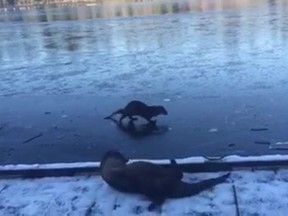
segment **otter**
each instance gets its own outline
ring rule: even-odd
[[[129,160],[122,155],[119,151],[112,150],[105,153],[100,162],[100,171],[102,179],[111,187],[121,192],[128,193],[141,194],[147,197],[153,203],[147,208],[150,210],[154,209],[156,206],[160,206],[164,203],[166,199],[170,198],[174,199],[187,197],[195,195],[203,191],[226,181],[230,174],[230,173],[219,177],[206,180],[195,183],[189,183],[182,181],[183,173],[179,166],[177,164],[175,160],[170,160],[171,164],[170,166],[166,167],[149,162],[139,161],[127,164]]]
[[[127,117],[129,117],[131,121],[132,120],[137,120],[137,118],[132,117],[135,116],[139,116],[143,118],[147,121],[151,123],[153,123],[153,120],[151,120],[152,118],[157,116],[161,114],[166,115],[168,114],[167,110],[162,106],[150,106],[140,101],[134,100],[130,102],[125,106],[125,107],[114,112],[109,116],[108,116],[103,119],[108,119],[117,114],[121,114],[120,121],[119,119],[120,122]]]

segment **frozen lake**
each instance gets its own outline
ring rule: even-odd
[[[288,0],[188,0],[168,1],[112,2],[93,6],[67,7],[23,11],[0,11],[0,94],[1,102],[0,143],[2,163],[41,161],[47,162],[92,160],[110,147],[119,147],[128,155],[138,157],[165,157],[198,155],[249,154],[273,153],[265,143],[270,142],[287,141],[287,126],[288,54]],[[173,128],[163,136],[142,141],[143,146],[122,135],[106,121],[102,121],[103,117],[126,103],[130,99],[134,98],[157,104],[166,103],[170,115],[159,120]],[[22,141],[40,133],[48,135],[28,145],[22,145]],[[264,127],[270,130],[259,132],[250,132],[253,127]],[[51,131],[55,124],[61,125],[59,132]],[[48,118],[45,112],[51,112],[56,115]],[[29,156],[36,148],[39,155]],[[62,119],[63,115],[69,115],[69,120]],[[55,154],[60,148],[64,155]],[[260,146],[254,143],[260,140]],[[160,151],[166,147],[165,153]],[[170,102],[162,101],[169,98]]]
[[[228,1],[224,0],[189,1],[183,0],[173,2],[169,1],[116,4],[106,4],[97,7],[61,8],[32,11],[1,12],[0,19],[0,59],[1,63],[0,74],[1,81],[0,88],[0,95],[62,94],[66,93],[108,95],[148,95],[175,95],[199,97],[216,97],[229,95],[233,96],[238,95],[269,92],[279,88],[287,88],[288,78],[287,72],[288,66],[288,25],[287,0]]]

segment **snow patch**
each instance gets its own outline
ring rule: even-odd
[[[35,164],[28,164],[6,165],[0,166],[0,171],[15,170],[26,170],[49,169],[54,169],[77,168],[93,168],[100,167],[100,162],[77,162],[75,163],[69,163]],[[257,162],[264,161],[262,162],[283,161],[288,160],[288,155],[271,155],[251,156],[247,156],[247,157],[235,155],[230,155],[232,156],[228,156],[221,158],[217,159],[217,162],[233,163],[236,162]],[[192,157],[177,159],[176,160],[178,164],[199,164],[208,162],[212,161],[204,157],[198,156],[200,157]],[[170,164],[170,160],[166,159],[157,160],[141,159],[134,159],[129,161],[129,163],[136,161],[146,161],[161,165]]]
[[[4,179],[0,180],[0,215],[18,215],[27,216],[50,215],[56,216],[71,215],[79,216],[90,215],[152,215],[147,210],[147,206],[151,203],[146,198],[140,195],[129,195],[123,194],[112,189],[98,176],[77,176],[75,177],[47,178],[35,179]],[[285,216],[288,211],[287,201],[288,197],[287,183],[288,175],[288,170],[283,169],[276,172],[272,171],[234,171],[227,182],[192,197],[174,200],[167,200],[162,207],[161,213],[153,212],[153,215],[230,215],[236,215],[236,207],[232,187],[235,186],[241,215],[258,215],[265,216],[278,214],[277,215]],[[209,178],[216,177],[224,173],[189,174],[185,173],[184,177],[185,181],[194,182]]]
[[[211,133],[219,132],[218,131],[218,129],[216,128],[212,128],[208,131]]]

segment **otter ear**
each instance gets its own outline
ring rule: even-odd
[[[170,159],[170,165],[178,165],[175,159]]]

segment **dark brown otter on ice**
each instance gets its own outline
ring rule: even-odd
[[[165,167],[148,162],[140,161],[127,164],[128,160],[118,151],[107,151],[104,155],[101,161],[100,170],[103,180],[110,186],[116,190],[127,193],[135,193],[142,194],[149,198],[152,202],[150,206],[156,205],[160,205],[168,198],[181,198],[195,195],[218,184],[225,182],[230,174],[227,174],[219,177],[206,180],[195,183],[189,183],[182,181],[183,174],[179,167],[178,168],[175,160],[171,160],[171,166]]]
[[[134,101],[129,102],[123,109],[120,109],[116,111],[109,116],[105,117],[105,119],[108,119],[117,114],[121,114],[120,121],[119,119],[120,123],[124,118],[128,117],[132,120],[137,120],[137,118],[133,118],[133,116],[139,116],[143,118],[149,122],[153,122],[151,119],[161,114],[166,115],[168,114],[167,110],[162,106],[149,106],[144,103],[143,102],[134,100]]]

